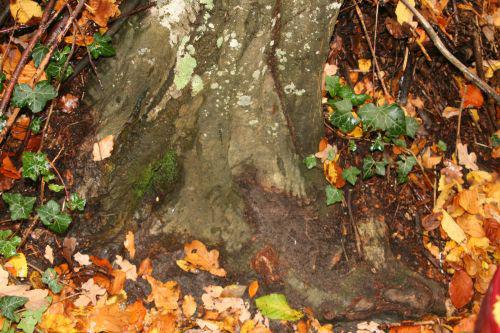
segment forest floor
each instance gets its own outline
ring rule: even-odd
[[[273,293],[263,280],[244,281],[225,272],[223,255],[195,240],[177,249],[178,260],[170,266],[186,276],[180,281],[160,281],[153,277],[155,268],[150,260],[134,261],[136,245],[142,241],[131,232],[127,234],[122,255],[105,259],[78,251],[79,236],[64,237],[72,222],[93,213],[85,210],[85,199],[72,192],[76,182],[72,169],[83,138],[93,131],[91,115],[80,103],[89,76],[94,74],[93,65],[78,71],[89,51],[94,59],[115,55],[109,40],[99,34],[121,15],[114,4],[94,12],[72,1],[66,20],[78,17],[79,30],[65,22],[35,38],[42,24],[52,0],[42,6],[31,0],[16,0],[5,13],[0,7],[0,45],[2,53],[0,78],[2,118],[0,184],[0,255],[0,304],[2,332],[138,332],[233,332],[256,333],[279,332],[424,332],[472,332],[483,299],[495,273],[500,253],[500,182],[497,174],[500,154],[499,109],[493,98],[468,81],[441,53],[418,20],[401,2],[346,1],[341,8],[325,67],[324,104],[325,136],[318,144],[318,152],[305,158],[306,166],[324,169],[327,204],[341,205],[347,214],[328,233],[344,237],[347,245],[356,243],[357,232],[351,213],[379,204],[390,231],[392,253],[415,271],[449,288],[447,316],[429,315],[416,321],[391,322],[321,323],[310,309],[288,304],[285,295]],[[500,65],[497,38],[500,14],[494,2],[473,3],[441,0],[423,2],[419,9],[453,55],[497,91]],[[370,118],[366,106],[370,102],[383,113],[383,105],[396,103],[382,124]],[[106,137],[94,147],[94,160],[102,160],[112,153],[113,141]],[[333,256],[330,264],[350,267],[345,253],[355,253],[355,244]],[[398,124],[397,110],[402,110],[406,131],[389,135],[388,120]],[[344,120],[336,116],[345,111],[338,102],[353,100]],[[361,126],[359,119],[378,130],[370,134]],[[23,3],[22,17],[10,14],[17,10],[16,3]],[[495,321],[491,308],[481,322]],[[366,201],[374,193],[382,193],[377,203]],[[66,11],[64,1],[56,1],[55,10]],[[191,290],[191,285],[204,285],[203,290]],[[148,11],[148,4],[137,11]],[[409,126],[408,117],[416,121]]]

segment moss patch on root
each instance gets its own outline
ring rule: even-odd
[[[141,198],[148,194],[155,193],[166,193],[171,191],[179,177],[180,171],[176,153],[172,150],[168,150],[160,160],[150,164],[144,169],[139,177],[137,182],[134,187],[134,192],[137,198]]]

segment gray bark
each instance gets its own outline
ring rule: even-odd
[[[326,208],[323,203],[324,179],[319,171],[305,172],[301,159],[314,151],[323,131],[321,104],[321,82],[322,68],[329,49],[329,42],[340,4],[326,0],[246,0],[242,1],[173,0],[159,1],[156,8],[143,17],[132,19],[116,38],[117,57],[98,65],[103,88],[96,82],[92,82],[84,101],[95,116],[97,131],[87,139],[80,159],[83,182],[79,191],[87,197],[94,214],[73,229],[104,255],[118,251],[128,230],[136,232],[135,236],[149,241],[137,244],[142,257],[149,256],[160,262],[172,259],[184,241],[198,239],[222,249],[225,267],[232,273],[248,277],[252,268],[272,286],[283,288],[295,304],[312,306],[326,318],[361,318],[383,313],[417,316],[429,311],[443,311],[443,290],[435,283],[418,276],[392,257],[388,242],[385,223],[372,217],[360,219],[358,226],[362,238],[363,260],[358,261],[352,253],[344,254],[352,260],[340,269],[330,266],[332,256],[342,252],[341,236],[332,225],[344,213],[341,206]],[[111,133],[116,138],[112,157],[100,162],[88,161],[93,143]]]

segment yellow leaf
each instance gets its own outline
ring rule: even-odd
[[[36,2],[32,0],[19,0],[12,2],[11,0],[10,7],[10,11],[13,18],[19,23],[24,24],[28,22],[33,18],[42,18],[43,12],[41,6]]]
[[[398,3],[396,7],[395,14],[396,14],[398,23],[402,24],[405,23],[411,24],[413,21],[413,13],[407,8],[405,4],[400,1],[398,1]],[[409,3],[413,6],[415,6],[415,1],[413,0],[408,0]]]
[[[124,247],[126,248],[130,255],[130,259],[131,257],[133,259],[135,255],[135,245],[134,238],[135,240],[134,233],[131,231],[129,231],[126,236],[126,240],[124,242]]]
[[[489,239],[486,237],[471,237],[468,242],[467,245],[468,248],[471,249],[475,248],[486,249],[489,247]]]
[[[485,171],[477,170],[476,171],[472,171],[467,174],[467,181],[472,184],[475,185],[479,185],[485,183],[483,182],[488,182],[492,181],[493,178],[491,174]]]
[[[364,73],[368,73],[370,71],[372,64],[372,63],[371,59],[358,59],[358,66],[360,71]]]
[[[359,138],[363,136],[363,132],[362,127],[358,125],[352,131],[346,134],[350,137]]]
[[[441,221],[441,225],[443,229],[451,239],[460,244],[466,240],[466,236],[465,233],[460,227],[448,213],[446,210],[442,210],[443,216]]]
[[[197,306],[196,302],[193,296],[189,295],[185,295],[183,299],[182,310],[183,313],[186,318],[189,318],[193,316],[196,311],[197,307]]]
[[[13,257],[5,264],[5,268],[13,275],[17,277],[25,278],[27,277],[28,269],[26,258],[24,254],[23,253],[19,253],[19,254]]]
[[[461,260],[461,256],[464,250],[462,246],[457,246],[459,247],[456,247],[449,252],[446,257],[446,261],[453,263],[459,263]]]
[[[41,324],[40,322],[40,327],[44,332],[61,333],[72,333],[76,332],[72,320],[63,314],[55,314],[49,313],[44,315]]]
[[[477,123],[480,119],[478,112],[478,110],[476,109],[469,109],[470,114],[474,121],[475,122]]]

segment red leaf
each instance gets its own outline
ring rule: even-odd
[[[459,309],[466,305],[470,302],[472,298],[474,293],[473,288],[473,282],[469,275],[463,270],[457,270],[453,276],[449,286],[449,294],[453,305],[458,309]]]
[[[12,188],[14,183],[14,180],[10,178],[3,176],[5,175],[0,174],[0,191],[6,191]]]
[[[465,86],[465,93],[463,97],[464,99],[464,103],[463,107],[465,108],[470,107],[474,107],[478,108],[482,106],[484,103],[484,99],[482,94],[479,88],[472,84],[469,84]]]
[[[0,169],[0,173],[5,176],[9,178],[15,179],[19,179],[21,178],[21,174],[18,170],[14,165],[11,160],[8,156],[5,156],[2,162],[2,166]]]

